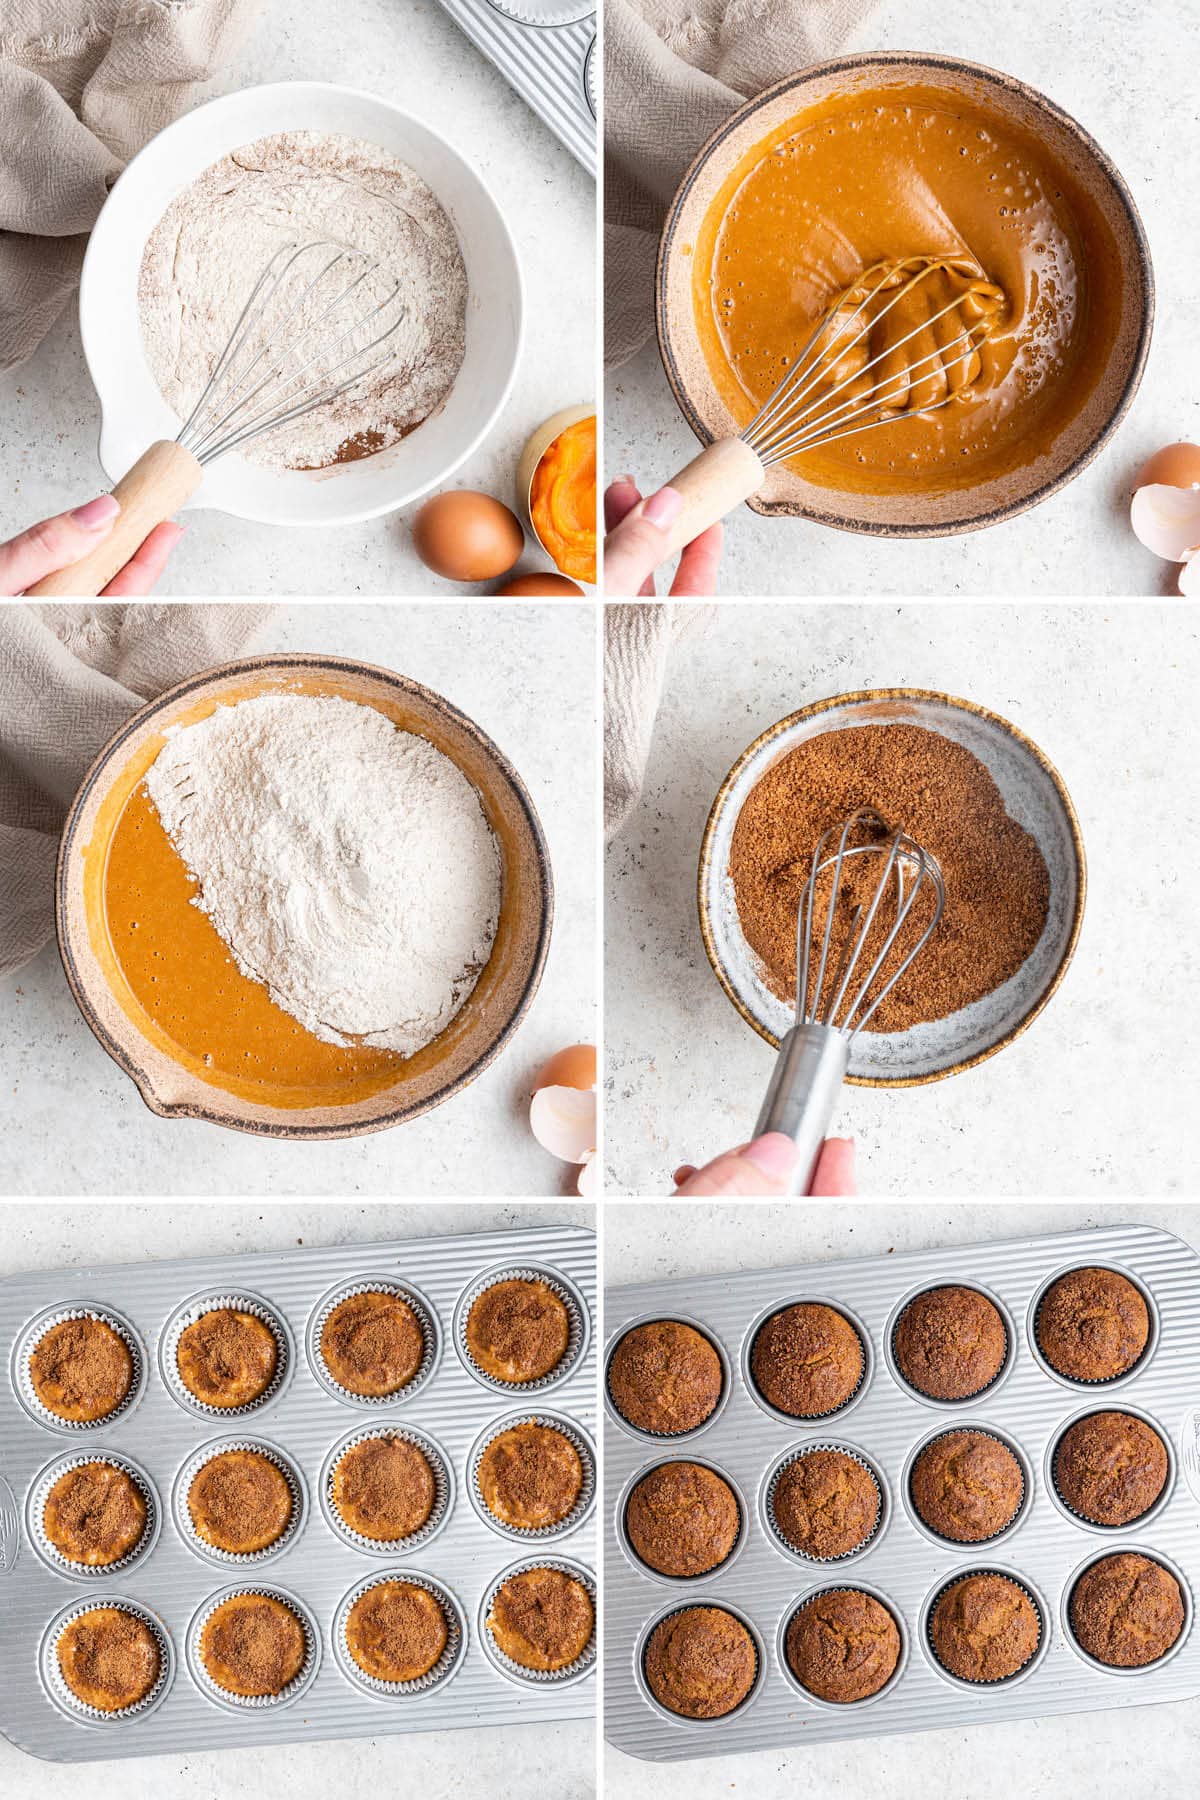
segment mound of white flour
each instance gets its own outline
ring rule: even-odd
[[[275,468],[318,468],[384,448],[411,432],[442,403],[464,358],[467,276],[453,224],[429,187],[408,165],[365,142],[334,134],[301,131],[276,134],[241,147],[207,169],[171,203],[146,243],[139,277],[139,313],[145,353],[163,394],[182,420],[188,418],[262,271],[286,245],[330,242],[377,259],[379,267],[347,303],[362,317],[401,284],[384,317],[389,326],[402,308],[404,321],[389,343],[388,365],[309,416],[277,428],[241,452],[252,460]],[[332,354],[339,340],[331,320],[348,320],[349,311],[330,315],[318,339]],[[285,293],[267,323],[280,324],[291,306]],[[298,327],[293,320],[284,335],[295,343]]]
[[[376,709],[337,698],[265,696],[220,707],[196,725],[173,728],[145,780],[160,819],[199,888],[193,903],[208,915],[243,973],[266,984],[273,1000],[325,1043],[359,1042],[412,1055],[446,1028],[470,993],[490,953],[500,915],[501,875],[499,849],[475,790],[453,762],[421,737],[399,730]]]

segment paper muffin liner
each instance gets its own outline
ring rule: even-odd
[[[580,1564],[562,1558],[530,1556],[509,1565],[490,1581],[484,1592],[478,1615],[480,1641],[488,1658],[499,1671],[515,1681],[537,1687],[561,1686],[583,1679],[596,1666],[596,1625],[598,1614],[597,1588],[594,1575]],[[499,1647],[487,1622],[496,1594],[511,1579],[530,1570],[542,1568],[560,1571],[584,1587],[592,1603],[594,1617],[592,1635],[581,1654],[571,1663],[559,1670],[540,1670],[527,1668],[511,1659]]]
[[[590,1514],[596,1498],[596,1453],[591,1440],[580,1426],[561,1414],[545,1412],[522,1412],[509,1415],[489,1427],[476,1441],[468,1456],[467,1469],[470,1498],[477,1514],[488,1527],[503,1537],[518,1543],[543,1542],[563,1536],[577,1528]],[[501,1521],[488,1507],[479,1484],[479,1467],[486,1450],[499,1436],[521,1424],[532,1424],[552,1429],[567,1439],[581,1459],[582,1487],[570,1512],[557,1522],[542,1527],[521,1527]]]
[[[1032,1484],[1024,1453],[1016,1441],[992,1427],[965,1421],[961,1424],[947,1425],[921,1440],[911,1454],[905,1468],[903,1479],[905,1497],[914,1524],[936,1543],[945,1545],[961,1552],[978,1549],[981,1545],[994,1544],[1012,1532],[1023,1517],[1032,1493]],[[912,1477],[920,1457],[936,1442],[962,1433],[968,1433],[989,1438],[1008,1451],[1015,1458],[1021,1477],[1021,1489],[1017,1504],[1010,1518],[994,1532],[981,1539],[956,1538],[941,1532],[920,1513],[912,1489]]]
[[[814,1295],[799,1295],[772,1304],[753,1324],[744,1341],[742,1375],[747,1389],[758,1405],[772,1417],[794,1430],[808,1428],[823,1421],[844,1415],[866,1391],[873,1369],[873,1360],[870,1336],[862,1322],[840,1303]],[[836,1406],[820,1413],[806,1414],[789,1414],[768,1399],[759,1386],[753,1370],[754,1350],[761,1332],[773,1318],[797,1305],[812,1305],[825,1307],[841,1316],[854,1332],[860,1346],[861,1364],[859,1378],[850,1393]]]
[[[339,1603],[333,1625],[333,1640],[338,1663],[346,1677],[363,1691],[386,1700],[419,1697],[442,1687],[457,1673],[465,1657],[467,1645],[466,1617],[458,1600],[443,1583],[424,1574],[400,1567],[370,1575],[356,1584]],[[348,1621],[354,1605],[370,1589],[390,1581],[402,1581],[424,1589],[432,1594],[441,1606],[447,1625],[447,1644],[436,1664],[422,1676],[406,1682],[387,1682],[368,1674],[354,1659],[347,1638]]]
[[[563,1382],[577,1365],[588,1340],[589,1322],[586,1304],[577,1289],[561,1275],[543,1265],[522,1264],[492,1268],[481,1275],[465,1289],[456,1306],[454,1320],[454,1339],[459,1356],[469,1373],[479,1382],[493,1391],[510,1397],[543,1392]],[[472,1306],[485,1291],[503,1281],[519,1280],[544,1283],[564,1305],[568,1319],[568,1340],[566,1350],[558,1363],[544,1375],[525,1382],[510,1382],[487,1374],[475,1361],[467,1344],[466,1327]]]
[[[15,1385],[25,1409],[36,1422],[54,1430],[75,1435],[107,1428],[126,1416],[138,1402],[145,1385],[147,1360],[139,1337],[127,1320],[107,1306],[80,1305],[52,1309],[40,1315],[26,1327],[20,1338],[14,1358]],[[64,1419],[46,1406],[35,1391],[31,1369],[31,1358],[38,1344],[55,1327],[69,1320],[86,1318],[99,1320],[119,1335],[131,1355],[132,1369],[130,1385],[123,1399],[109,1413],[90,1421]]]
[[[623,1430],[651,1444],[665,1446],[682,1446],[713,1425],[723,1410],[732,1388],[732,1372],[730,1362],[724,1347],[709,1328],[689,1316],[676,1312],[666,1313],[651,1313],[631,1321],[624,1326],[610,1345],[605,1360],[604,1384],[605,1398],[610,1415]],[[611,1366],[621,1344],[630,1333],[643,1325],[664,1322],[686,1325],[703,1337],[718,1357],[722,1381],[721,1390],[712,1411],[697,1425],[679,1432],[659,1432],[635,1424],[622,1413],[611,1390],[610,1381]]]
[[[977,1406],[994,1392],[1012,1368],[1016,1351],[1015,1325],[1003,1303],[976,1280],[960,1280],[949,1277],[926,1283],[906,1295],[896,1309],[887,1337],[891,1374],[904,1391],[926,1405],[956,1411]],[[963,1288],[978,1294],[995,1308],[1000,1317],[1005,1337],[1004,1355],[998,1371],[988,1382],[968,1395],[951,1398],[939,1398],[917,1387],[904,1373],[897,1353],[896,1336],[901,1321],[910,1306],[923,1295],[949,1287]]]
[[[27,1528],[31,1542],[39,1555],[55,1572],[76,1580],[94,1582],[97,1578],[112,1577],[127,1571],[147,1556],[157,1540],[163,1514],[151,1478],[124,1454],[97,1448],[89,1452],[70,1453],[58,1458],[38,1475],[30,1491],[26,1512]],[[92,1464],[108,1464],[128,1476],[136,1487],[146,1505],[146,1518],[142,1533],[136,1544],[119,1559],[100,1565],[89,1565],[69,1559],[53,1544],[46,1530],[45,1509],[49,1494],[58,1481],[71,1471]]]
[[[1046,1609],[1040,1597],[1028,1583],[1009,1569],[985,1564],[962,1568],[940,1583],[926,1602],[922,1613],[922,1635],[933,1665],[945,1679],[962,1688],[992,1690],[1012,1685],[1028,1676],[1040,1661],[1048,1642]],[[950,1589],[967,1578],[980,1575],[994,1576],[1009,1582],[1027,1596],[1034,1608],[1038,1624],[1038,1640],[1032,1653],[1020,1667],[1009,1675],[990,1680],[977,1680],[956,1674],[942,1663],[933,1641],[932,1624],[937,1604]]]
[[[488,0],[498,13],[519,24],[533,28],[560,27],[577,23],[593,15],[596,9],[596,0]]]
[[[819,1585],[802,1594],[784,1610],[777,1629],[776,1654],[779,1665],[793,1689],[806,1703],[831,1713],[850,1716],[891,1694],[900,1682],[906,1669],[909,1650],[909,1636],[903,1612],[884,1591],[866,1583],[846,1581]],[[862,1593],[874,1600],[888,1612],[897,1630],[899,1641],[899,1650],[895,1666],[885,1682],[874,1692],[854,1701],[833,1701],[825,1699],[806,1687],[794,1670],[787,1655],[787,1637],[793,1620],[802,1609],[823,1596],[837,1593]]]
[[[108,1727],[143,1718],[160,1704],[171,1687],[175,1666],[173,1645],[160,1620],[143,1605],[119,1595],[97,1595],[76,1602],[56,1615],[43,1637],[39,1657],[42,1680],[53,1701],[67,1716],[86,1723]],[[146,1625],[154,1636],[159,1656],[159,1671],[154,1685],[141,1700],[118,1711],[108,1712],[81,1701],[65,1682],[57,1654],[58,1641],[69,1626],[84,1615],[103,1608],[112,1608],[131,1615]]]
[[[699,1597],[691,1601],[678,1603],[656,1614],[644,1628],[635,1656],[635,1666],[639,1686],[647,1702],[665,1719],[677,1725],[702,1729],[725,1725],[744,1711],[758,1695],[764,1685],[766,1666],[764,1647],[752,1622],[738,1607],[715,1599]],[[743,1626],[750,1637],[755,1659],[754,1675],[745,1696],[729,1711],[712,1718],[698,1718],[676,1712],[659,1699],[651,1686],[645,1665],[649,1644],[656,1630],[666,1621],[699,1608],[723,1612]]]
[[[682,1589],[691,1589],[726,1574],[745,1544],[749,1527],[750,1511],[738,1484],[724,1467],[705,1458],[682,1453],[674,1456],[663,1455],[642,1466],[631,1475],[619,1498],[615,1522],[618,1541],[635,1568],[650,1579]],[[627,1516],[630,1499],[637,1486],[656,1470],[677,1462],[694,1464],[707,1470],[720,1479],[733,1495],[738,1515],[737,1533],[726,1556],[704,1572],[688,1575],[672,1575],[656,1569],[640,1555],[630,1535]]]
[[[290,1704],[311,1685],[319,1666],[320,1634],[314,1618],[305,1605],[288,1591],[266,1584],[239,1584],[222,1590],[209,1598],[194,1616],[187,1633],[187,1658],[189,1670],[198,1688],[209,1700],[234,1711],[266,1711]],[[260,1596],[275,1600],[289,1609],[300,1622],[305,1638],[305,1659],[296,1676],[276,1695],[240,1696],[221,1686],[209,1673],[202,1656],[203,1632],[210,1618],[227,1601],[244,1595]]]
[[[380,1277],[344,1282],[323,1298],[311,1320],[307,1335],[307,1348],[310,1365],[320,1382],[338,1399],[352,1406],[370,1409],[400,1405],[410,1400],[429,1383],[440,1357],[440,1331],[435,1311],[421,1293],[406,1282]],[[363,1293],[380,1293],[402,1299],[416,1316],[423,1338],[422,1359],[411,1381],[387,1394],[376,1396],[357,1394],[340,1383],[326,1364],[321,1344],[325,1324],[333,1311],[346,1300]]]
[[[177,1402],[187,1410],[205,1418],[217,1421],[238,1420],[260,1411],[281,1393],[291,1375],[293,1356],[290,1333],[280,1315],[264,1301],[252,1293],[242,1291],[231,1293],[210,1293],[196,1296],[177,1309],[165,1326],[160,1347],[160,1366],[165,1384]],[[237,1407],[218,1407],[200,1399],[184,1384],[178,1363],[178,1345],[183,1332],[207,1313],[225,1309],[246,1313],[258,1319],[271,1333],[276,1345],[276,1366],[270,1383],[256,1399]]]
[[[763,1515],[775,1545],[800,1564],[815,1567],[841,1566],[860,1557],[879,1539],[888,1521],[889,1499],[883,1479],[864,1454],[844,1443],[832,1440],[823,1440],[788,1450],[770,1469],[763,1489],[762,1500]],[[878,1505],[875,1522],[865,1538],[851,1549],[830,1557],[819,1557],[796,1546],[782,1531],[774,1511],[775,1494],[780,1479],[786,1470],[805,1457],[818,1451],[836,1452],[853,1460],[869,1475],[876,1490]]]
[[[445,1524],[453,1505],[454,1485],[451,1461],[436,1442],[421,1430],[381,1421],[375,1425],[358,1429],[340,1439],[326,1458],[320,1477],[320,1494],[322,1510],[330,1528],[352,1548],[373,1556],[393,1559],[399,1554],[409,1554],[427,1544]],[[414,1445],[425,1456],[433,1474],[435,1489],[432,1511],[424,1524],[406,1537],[393,1539],[373,1539],[357,1532],[343,1519],[334,1500],[333,1483],[336,1469],[342,1458],[357,1445],[381,1437],[394,1437]]]
[[[260,1438],[233,1437],[209,1442],[190,1455],[180,1470],[174,1486],[173,1511],[176,1527],[188,1547],[207,1561],[233,1569],[257,1566],[278,1556],[300,1535],[307,1517],[307,1497],[302,1475],[291,1459],[274,1445]],[[291,1495],[292,1511],[286,1528],[273,1543],[258,1551],[246,1552],[227,1551],[210,1543],[200,1535],[192,1519],[188,1498],[192,1483],[203,1468],[224,1452],[252,1451],[269,1460],[285,1478]]]
[[[598,113],[598,88],[596,68],[597,44],[597,37],[593,35],[585,59],[583,78],[585,96],[594,119]]]
[[[1175,1486],[1177,1468],[1174,1448],[1169,1434],[1158,1422],[1138,1409],[1127,1405],[1091,1406],[1067,1419],[1055,1432],[1046,1452],[1046,1472],[1047,1484],[1060,1507],[1071,1519],[1086,1529],[1107,1536],[1134,1529],[1143,1529],[1159,1515],[1167,1503]],[[1091,1518],[1071,1505],[1062,1492],[1057,1479],[1057,1453],[1060,1445],[1069,1430],[1096,1413],[1107,1411],[1118,1412],[1137,1419],[1154,1432],[1163,1446],[1166,1455],[1167,1469],[1161,1490],[1147,1508],[1124,1523],[1113,1524]]]
[[[1082,1392],[1112,1389],[1128,1382],[1144,1370],[1156,1347],[1160,1329],[1157,1308],[1150,1292],[1145,1283],[1124,1268],[1110,1262],[1084,1263],[1077,1262],[1059,1270],[1046,1280],[1036,1294],[1030,1310],[1030,1342],[1041,1365],[1056,1379]],[[1049,1291],[1066,1276],[1084,1268],[1099,1268],[1121,1277],[1137,1290],[1146,1306],[1148,1322],[1147,1340],[1140,1354],[1130,1366],[1111,1377],[1085,1378],[1064,1373],[1053,1364],[1042,1347],[1039,1330],[1042,1308]]]
[[[1076,1655],[1091,1668],[1105,1675],[1123,1678],[1134,1678],[1157,1672],[1181,1651],[1190,1637],[1195,1615],[1195,1601],[1190,1581],[1176,1561],[1142,1542],[1123,1542],[1099,1553],[1092,1553],[1070,1573],[1062,1588],[1060,1614],[1064,1636]],[[1156,1564],[1172,1576],[1178,1584],[1183,1606],[1184,1618],[1178,1637],[1161,1655],[1151,1662],[1136,1666],[1123,1666],[1105,1663],[1084,1648],[1076,1636],[1071,1615],[1071,1605],[1076,1587],[1088,1571],[1111,1556],[1124,1553],[1139,1555]]]

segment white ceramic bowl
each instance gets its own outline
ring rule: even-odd
[[[375,456],[322,471],[272,471],[232,453],[211,463],[192,503],[264,523],[325,526],[365,519],[403,506],[443,483],[488,435],[509,396],[521,348],[523,299],[517,254],[501,212],[477,173],[439,133],[397,106],[361,91],[325,83],[295,82],[248,88],[212,101],[187,114],[156,136],[129,164],[104,205],[88,245],[81,281],[80,314],[84,353],[103,409],[99,456],[108,478],[118,480],[155,438],[175,438],[181,424],[161,394],[143,352],[138,318],[137,283],[145,242],[172,199],[208,167],[235,148],[267,135],[292,129],[337,133],[370,142],[410,164],[432,189],[454,224],[465,261],[469,286],[465,361],[442,408],[402,441]]]

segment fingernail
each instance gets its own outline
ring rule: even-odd
[[[100,530],[109,527],[120,512],[120,504],[111,493],[99,496],[73,511],[71,515],[74,522],[87,530]]]
[[[665,487],[654,494],[646,501],[643,510],[643,516],[660,529],[665,530],[677,519],[683,508],[683,496],[670,487]]]
[[[789,1137],[779,1132],[770,1132],[749,1144],[742,1155],[765,1174],[780,1180],[787,1178],[794,1170],[798,1154],[797,1147]]]
[[[618,474],[613,479],[610,485],[614,487],[619,486],[635,486],[634,477],[629,474]]]

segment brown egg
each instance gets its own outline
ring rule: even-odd
[[[515,577],[497,591],[495,597],[538,596],[569,596],[582,597],[584,590],[574,582],[561,574],[546,572],[532,572]]]
[[[414,547],[425,565],[446,579],[467,582],[491,580],[507,572],[516,563],[524,547],[523,529],[513,512],[489,495],[471,490],[449,490],[426,501],[415,516],[412,529]]]

